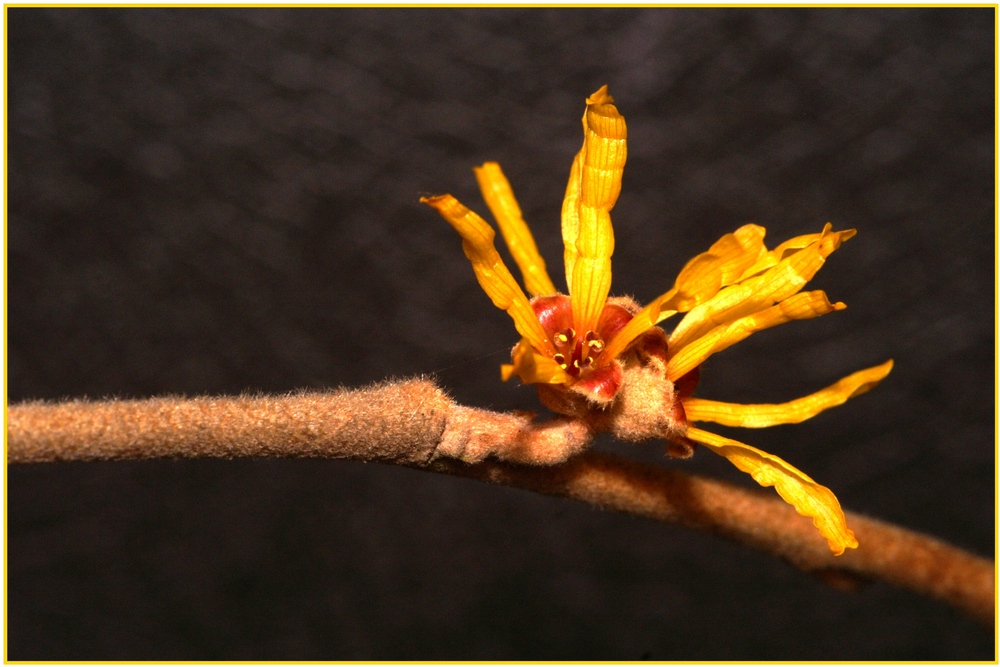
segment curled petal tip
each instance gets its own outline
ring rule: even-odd
[[[426,204],[434,208],[439,209],[445,202],[451,198],[451,194],[443,194],[445,195],[422,196],[419,201],[421,203]]]
[[[856,373],[848,377],[855,377],[859,378],[858,386],[853,390],[848,398],[852,398],[867,392],[877,386],[891,371],[894,365],[893,359],[891,359],[882,364]]]
[[[606,84],[599,89],[587,98],[586,102],[588,105],[599,104],[614,103],[614,99],[608,92],[608,85]]]
[[[831,551],[834,556],[839,556],[843,555],[846,549],[856,549],[860,546],[853,531],[848,528],[845,535],[838,541],[828,541]]]

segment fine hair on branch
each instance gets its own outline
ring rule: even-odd
[[[950,603],[988,626],[994,624],[994,563],[927,536],[847,512],[862,547],[834,557],[808,520],[772,495],[603,452],[584,451],[592,435],[584,423],[563,418],[536,424],[530,414],[494,412],[457,405],[428,378],[378,384],[364,389],[298,393],[281,396],[204,397],[198,398],[167,397],[141,400],[30,402],[8,407],[8,464],[68,461],[170,458],[302,457],[346,459],[400,465],[518,488],[705,530],[774,555],[835,585],[848,585],[859,580],[881,580]],[[581,452],[562,463],[550,464],[545,457],[569,450]],[[505,452],[535,465],[512,464],[495,458]]]

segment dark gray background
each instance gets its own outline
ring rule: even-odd
[[[614,292],[647,300],[668,289],[684,261],[748,220],[767,226],[770,244],[834,223],[859,230],[811,283],[849,306],[846,312],[761,333],[707,363],[699,395],[742,402],[783,401],[813,391],[855,370],[895,357],[897,370],[877,390],[804,424],[759,431],[717,430],[778,454],[834,490],[847,508],[930,533],[988,557],[994,548],[994,11],[893,9],[96,10],[11,8],[9,12],[8,399],[216,394],[360,385],[390,377],[432,373],[465,404],[503,409],[538,409],[533,389],[498,382],[498,367],[517,338],[509,321],[479,290],[454,232],[417,198],[447,191],[485,213],[470,167],[493,158],[504,165],[558,285],[562,283],[558,215],[586,96],[607,82],[629,124],[630,154],[615,220]],[[947,607],[877,583],[853,593],[834,590],[784,564],[710,536],[518,491],[403,469],[332,461],[162,461],[19,466],[8,469],[8,659],[764,659],[993,659],[993,634]],[[707,451],[686,462],[665,461],[658,445],[598,445],[698,473],[753,483]]]

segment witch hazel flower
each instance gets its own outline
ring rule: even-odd
[[[499,165],[490,161],[474,169],[483,196],[522,275],[529,298],[504,263],[494,245],[495,232],[489,224],[450,195],[421,198],[457,230],[478,282],[496,306],[509,314],[521,339],[512,350],[512,363],[501,366],[503,381],[517,375],[523,383],[536,385],[541,402],[555,412],[630,441],[665,439],[669,455],[686,459],[699,444],[724,457],[763,486],[771,486],[802,515],[809,516],[836,556],[858,544],[833,493],[782,459],[745,444],[695,427],[693,423],[708,422],[751,429],[800,422],[873,388],[892,370],[892,360],[852,374],[816,393],[782,404],[746,405],[718,402],[694,396],[700,367],[711,356],[759,331],[794,320],[811,319],[846,307],[841,302],[831,303],[823,291],[801,291],[830,255],[855,234],[855,230],[834,231],[829,223],[818,233],[797,236],[769,250],[764,244],[765,228],[749,223],[726,235],[683,267],[672,288],[642,308],[628,297],[609,297],[614,236],[610,213],[618,198],[627,152],[627,125],[605,86],[586,99],[583,146],[574,159],[562,207],[562,229],[567,295],[559,292],[552,281],[507,180]],[[659,325],[667,319],[684,313],[669,335]]]

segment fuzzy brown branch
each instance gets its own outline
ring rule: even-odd
[[[710,531],[775,555],[836,585],[860,579],[878,579],[948,602],[992,627],[995,620],[995,563],[923,535],[851,513],[847,517],[862,546],[835,558],[809,521],[782,502],[766,494],[605,453],[585,452],[559,465],[547,465],[586,448],[591,434],[582,422],[562,419],[535,425],[530,415],[498,413],[456,405],[430,380],[412,380],[350,391],[225,398],[161,398],[137,401],[27,403],[8,407],[8,463],[184,457],[302,457],[341,458],[397,464],[511,486]],[[537,464],[529,466],[498,462],[489,455]]]

